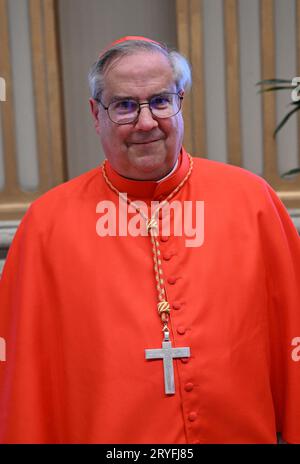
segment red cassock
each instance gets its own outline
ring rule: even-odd
[[[256,175],[239,168],[203,159],[194,159],[194,169],[188,181],[172,200],[181,202],[204,202],[204,219],[197,226],[202,235],[199,246],[187,246],[186,236],[166,235],[159,238],[166,293],[171,306],[170,338],[174,347],[190,347],[191,358],[174,359],[175,395],[165,395],[162,360],[145,360],[145,349],[161,348],[162,328],[157,311],[157,296],[151,242],[149,236],[99,236],[99,201],[113,202],[118,213],[120,199],[105,182],[100,168],[96,168],[50,191],[34,202],[23,219],[10,250],[0,285],[0,337],[6,341],[6,361],[0,362],[0,443],[276,443],[276,432],[281,432],[284,441],[300,444],[300,239],[285,209],[268,184]],[[190,163],[183,149],[179,165],[173,174],[161,182],[125,180],[107,164],[107,177],[119,191],[126,192],[131,199],[162,200],[177,186],[187,172]]]

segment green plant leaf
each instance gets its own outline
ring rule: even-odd
[[[266,80],[262,80],[256,83],[256,85],[270,85],[274,84],[289,83],[291,84],[292,80],[291,78],[290,80],[284,79],[264,79]]]
[[[267,92],[281,90],[291,90],[295,88],[294,86],[279,86],[275,87],[270,87],[266,89],[262,89],[258,91],[258,93],[262,93]]]
[[[282,178],[295,174],[300,173],[300,167],[298,168],[294,168],[282,174],[281,177],[284,177]]]
[[[282,90],[290,90],[295,89],[298,85],[292,85],[292,79],[284,79],[274,78],[272,79],[265,79],[260,81],[256,83],[256,86],[270,86],[267,88],[261,88],[257,93],[261,94],[262,93],[275,91]],[[299,110],[300,110],[300,101],[291,101],[287,106],[293,105],[293,109],[287,113],[277,126],[273,134],[274,139],[275,138],[280,129],[284,126],[291,116]],[[300,167],[297,167],[286,172],[281,175],[282,178],[296,174],[300,174]]]
[[[300,106],[299,105],[295,108],[294,108],[288,113],[285,116],[281,121],[276,128],[274,132],[274,138],[275,138],[278,132],[284,125],[292,115],[295,112],[300,110]]]

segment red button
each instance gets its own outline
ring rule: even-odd
[[[189,358],[181,358],[181,362],[185,364],[187,364],[189,362]]]
[[[167,252],[163,254],[163,258],[165,261],[169,261],[172,257],[172,254],[169,252]]]
[[[184,335],[186,331],[187,330],[183,327],[181,326],[177,328],[177,333],[181,335]]]
[[[188,392],[192,391],[194,386],[193,383],[189,382],[185,385],[185,386],[184,388],[186,392]]]
[[[174,302],[173,305],[172,304],[174,310],[179,310],[181,308],[181,304],[178,302]]]
[[[160,240],[163,242],[167,242],[169,240],[169,236],[163,236],[159,238],[161,239]]]
[[[176,283],[177,279],[176,277],[169,277],[167,280],[170,285],[174,285]]]
[[[193,411],[194,412],[190,412],[188,415],[188,420],[192,422],[196,420],[197,416],[197,413]]]

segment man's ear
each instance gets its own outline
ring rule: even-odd
[[[90,105],[90,109],[94,120],[94,126],[98,134],[100,133],[99,114],[99,106],[97,101],[91,98],[89,100]]]

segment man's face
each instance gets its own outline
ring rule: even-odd
[[[181,112],[174,116],[164,119],[153,118],[148,106],[142,106],[138,120],[134,123],[123,125],[117,125],[110,120],[106,111],[102,106],[91,100],[91,109],[94,117],[96,130],[100,137],[105,154],[114,169],[121,175],[128,178],[142,180],[157,180],[166,175],[174,166],[181,148],[183,136],[183,121]],[[177,92],[171,67],[166,57],[158,52],[146,52],[142,51],[135,54],[118,58],[108,65],[104,75],[104,90],[100,99],[106,107],[113,99],[118,97],[133,98],[141,102],[145,102],[153,96],[166,92]]]

